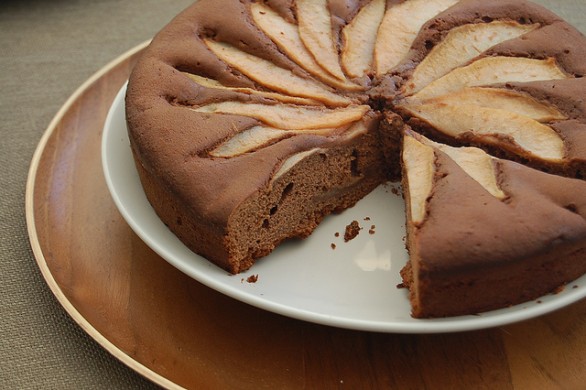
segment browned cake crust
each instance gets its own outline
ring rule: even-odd
[[[326,215],[349,208],[381,183],[399,179],[401,146],[404,130],[410,128],[442,143],[457,146],[476,146],[499,158],[499,183],[506,199],[494,199],[455,162],[438,151],[432,190],[426,202],[425,220],[414,223],[408,211],[408,243],[411,259],[402,274],[411,296],[414,317],[426,317],[468,314],[510,305],[540,296],[585,273],[586,229],[582,204],[586,189],[582,180],[586,172],[585,112],[586,37],[548,10],[526,1],[434,0],[415,7],[410,16],[437,6],[439,11],[423,20],[402,60],[385,68],[376,59],[365,74],[335,78],[335,67],[318,74],[271,38],[255,18],[268,12],[296,29],[299,23],[299,5],[293,1],[271,0],[265,2],[200,0],[174,19],[155,38],[132,73],[127,90],[126,109],[131,146],[146,195],[161,219],[188,247],[233,274],[244,271],[286,239],[307,237]],[[477,106],[463,108],[444,99],[454,91],[434,92],[443,79],[462,69],[471,69],[484,59],[495,60],[495,72],[507,73],[507,60],[531,59],[526,71],[477,85],[495,96],[538,106],[549,114],[536,119],[515,117],[511,122],[526,124],[530,130],[542,131],[561,146],[534,150],[520,134],[468,131],[455,134],[434,116],[440,108],[454,110],[447,116],[457,122]],[[437,52],[442,43],[470,26],[490,26],[495,23],[523,31],[488,47],[418,88],[418,72]],[[341,57],[347,40],[344,29],[375,1],[329,0],[328,5],[333,41]],[[328,114],[358,110],[361,114],[328,126],[304,125],[300,128],[286,127],[306,114],[288,118],[289,123],[277,124],[264,115],[284,107],[303,107],[303,112]],[[273,70],[283,77],[311,84],[294,92],[271,84]],[[385,1],[386,11],[408,3],[399,0]],[[520,76],[532,74],[534,65],[547,76],[526,79]],[[408,209],[411,203],[408,181],[402,176]],[[245,66],[265,68],[261,78]],[[256,109],[254,113],[239,111],[243,104]],[[253,8],[260,4],[267,8],[255,15]],[[500,107],[497,115],[506,115],[507,107]],[[318,92],[308,91],[318,83]]]

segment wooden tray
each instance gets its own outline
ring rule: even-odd
[[[339,329],[302,322],[260,310],[219,294],[179,272],[154,253],[137,237],[123,220],[110,197],[103,178],[100,153],[102,127],[109,107],[145,45],[141,45],[112,62],[89,80],[66,102],[46,131],[33,158],[27,185],[26,206],[30,240],[39,266],[49,286],[63,307],[84,330],[114,356],[145,377],[165,387],[259,389],[354,388],[580,388],[586,381],[586,302],[582,301],[557,312],[529,321],[489,330],[452,334],[420,335],[380,334]]]

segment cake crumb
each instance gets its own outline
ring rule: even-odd
[[[370,221],[371,219],[371,218],[367,216],[367,217],[364,218],[364,221]]]
[[[576,289],[578,288],[578,285],[572,285],[574,286],[571,288]]]
[[[245,280],[249,283],[256,283],[258,280],[258,274],[253,274],[255,275],[251,275]]]
[[[555,295],[560,293],[564,291],[565,287],[565,285],[562,285],[555,289],[552,293]]]
[[[334,250],[336,249],[336,244],[335,243],[331,243],[331,247],[333,251]]]
[[[335,237],[339,237],[340,235],[339,231],[338,233],[337,231],[334,235]]]
[[[371,229],[370,227],[369,232],[370,235],[374,235],[375,234],[375,230],[376,226],[375,225],[371,225]]]
[[[391,193],[397,196],[401,195],[398,188],[396,187],[392,187],[391,189]]]
[[[354,220],[348,225],[346,227],[344,235],[344,241],[347,242],[353,239],[357,236],[358,236],[360,230],[362,229],[359,224],[358,221]]]

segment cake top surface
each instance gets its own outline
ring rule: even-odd
[[[166,186],[193,208],[196,215],[221,225],[237,205],[313,151],[345,144],[381,121],[381,109],[399,112],[410,126],[418,130],[432,129],[437,141],[456,140],[460,143],[502,153],[501,157],[528,163],[561,173],[576,172],[586,156],[584,133],[584,80],[586,65],[586,40],[578,31],[544,8],[526,1],[501,0],[488,2],[476,0],[342,1],[217,1],[200,0],[177,17],[157,35],[131,75],[127,98],[127,115],[133,147],[143,165],[165,180]]]
[[[458,148],[436,143],[415,133],[408,133],[404,140],[403,158],[408,169],[411,202],[410,218],[417,227],[417,256],[425,259],[424,272],[443,273],[465,272],[481,264],[496,267],[516,259],[556,252],[561,247],[568,248],[579,247],[586,237],[586,181],[544,173],[515,162],[496,158],[475,147]]]

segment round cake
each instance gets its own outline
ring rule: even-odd
[[[286,239],[307,237],[326,215],[349,208],[382,183],[401,180],[406,206],[407,243],[410,259],[401,272],[416,317],[438,317],[477,313],[527,301],[557,290],[586,272],[586,102],[586,37],[547,9],[526,1],[434,0],[312,0],[222,1],[200,0],[177,17],[155,36],[131,74],[126,95],[127,122],[133,155],[146,196],[163,222],[189,248],[233,274],[243,272]]]

